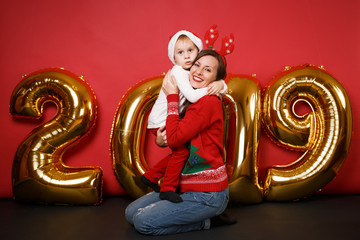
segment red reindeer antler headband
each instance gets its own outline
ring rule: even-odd
[[[216,29],[217,25],[215,24],[216,25],[212,25],[206,32],[204,38],[206,47],[210,49],[215,50],[214,45],[215,42],[219,36],[218,30]],[[230,36],[226,36],[222,38],[221,50],[217,52],[223,57],[233,52],[234,48],[234,36],[231,32]]]

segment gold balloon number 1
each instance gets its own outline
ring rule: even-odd
[[[229,75],[227,83],[229,89],[224,100],[224,146],[226,154],[225,162],[229,179],[230,198],[231,202],[252,203],[258,203],[264,200],[271,201],[283,201],[294,200],[311,194],[322,188],[336,176],[348,152],[351,140],[352,128],[352,117],[350,104],[347,94],[339,82],[324,70],[314,66],[304,65],[288,69],[277,76],[265,87],[262,98],[260,83],[253,77],[238,75]],[[162,76],[152,79],[141,82],[129,89],[120,102],[115,116],[112,129],[110,150],[115,174],[122,187],[133,197],[138,198],[151,190],[140,182],[140,175],[144,173],[148,167],[143,151],[146,128],[146,118],[161,88]],[[259,185],[258,172],[258,150],[261,121],[269,134],[278,145],[293,150],[303,151],[303,156],[291,164],[284,166],[274,166],[267,169],[263,184]],[[308,104],[312,111],[300,117],[293,108],[299,100]]]
[[[98,167],[86,167],[78,168],[65,166],[61,159],[63,154],[68,148],[76,143],[91,130],[95,123],[96,117],[96,106],[95,97],[89,85],[79,77],[63,69],[52,68],[38,71],[24,78],[16,87],[11,95],[10,111],[13,116],[33,118],[40,118],[43,111],[43,104],[49,100],[57,105],[57,114],[53,119],[35,128],[18,147],[14,160],[12,177],[13,193],[15,200],[30,202],[52,204],[59,204],[92,205],[101,203],[102,191],[102,169]]]

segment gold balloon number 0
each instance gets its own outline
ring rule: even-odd
[[[62,69],[52,68],[35,72],[24,78],[16,87],[11,96],[10,111],[13,116],[33,118],[41,118],[43,110],[43,104],[49,100],[57,105],[57,113],[54,118],[34,129],[18,147],[13,164],[12,182],[14,198],[18,201],[52,204],[96,205],[100,203],[102,198],[102,169],[98,167],[84,167],[78,168],[65,166],[62,162],[62,155],[68,148],[82,139],[94,126],[96,118],[96,105],[95,96],[89,85],[79,77],[72,73]]]
[[[322,188],[336,176],[348,152],[351,140],[352,126],[352,116],[350,104],[347,94],[339,82],[322,68],[309,65],[304,65],[285,70],[271,81],[264,89],[262,94],[259,82],[253,77],[242,75],[229,75],[227,80],[228,90],[224,100],[224,146],[226,154],[225,162],[229,179],[230,201],[242,203],[258,203],[264,200],[271,201],[282,201],[295,200],[313,193]],[[140,182],[140,177],[148,168],[144,154],[144,150],[146,127],[146,118],[161,88],[162,76],[138,83],[129,89],[120,102],[113,123],[111,138],[111,154],[115,175],[122,186],[132,197],[137,198],[145,194],[151,190]],[[273,166],[268,169],[261,184],[258,178],[258,149],[261,124],[265,128],[270,137],[279,145],[289,149],[302,151],[303,155],[291,164],[284,166]],[[302,116],[297,115],[294,106],[299,102],[306,102],[312,111]]]

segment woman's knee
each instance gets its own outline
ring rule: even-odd
[[[133,216],[134,215],[129,213],[129,209],[127,207],[125,210],[125,217],[128,222],[133,225],[133,219],[132,221]]]
[[[140,210],[138,213],[133,216],[133,220],[134,228],[139,232],[143,234],[150,235],[157,235],[154,227],[151,223],[151,222],[147,216],[144,216],[147,214],[142,214],[142,213]]]
[[[131,203],[130,206],[129,204],[125,210],[125,217],[128,222],[133,225],[134,225],[134,223],[133,219],[136,214],[139,210],[136,206],[135,208]]]
[[[228,189],[227,189],[222,192],[222,194],[218,197],[220,197],[219,202],[220,203],[219,208],[216,214],[217,215],[221,214],[226,208],[228,204],[229,200],[229,194]]]

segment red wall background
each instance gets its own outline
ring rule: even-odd
[[[324,65],[326,70],[341,82],[347,91],[352,105],[353,119],[353,138],[349,154],[338,176],[322,190],[326,193],[360,193],[360,167],[359,150],[360,146],[358,130],[360,102],[359,86],[360,66],[360,1],[354,0],[339,1],[335,0],[272,0],[218,0],[196,1],[191,0],[173,1],[159,0],[155,1],[139,0],[126,1],[114,0],[64,0],[60,1],[46,0],[16,0],[0,2],[0,48],[1,97],[0,106],[0,152],[0,197],[11,197],[11,171],[13,158],[19,144],[32,129],[41,122],[15,119],[9,114],[9,104],[12,91],[21,80],[21,76],[46,67],[62,67],[78,75],[83,75],[96,94],[98,105],[98,118],[94,130],[76,146],[64,153],[63,160],[69,166],[101,166],[104,171],[104,193],[108,195],[125,194],[113,174],[109,150],[110,134],[114,115],[121,98],[130,87],[141,80],[153,77],[165,72],[172,66],[167,56],[167,46],[170,35],[181,29],[190,30],[202,37],[209,26],[216,23],[222,36],[233,32],[235,36],[236,48],[232,55],[228,56],[228,72],[235,74],[256,74],[263,87],[286,66],[295,66],[307,63],[319,66]],[[299,157],[299,153],[281,149],[275,145],[262,133],[260,145],[259,168],[261,175],[268,166],[292,162]],[[150,163],[161,157],[164,152],[158,153],[155,146],[149,145],[148,158]],[[49,107],[45,113],[45,120],[51,118],[55,112],[55,107]]]

